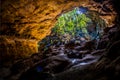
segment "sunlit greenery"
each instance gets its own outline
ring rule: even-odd
[[[79,14],[76,12],[80,9],[79,8],[75,8],[75,9],[67,13],[63,14],[59,17],[57,22],[55,26],[52,31],[56,34],[59,35],[69,34],[69,35],[73,36],[77,36],[79,33],[80,30],[81,32],[87,34],[87,29],[86,28],[89,22],[91,22],[91,19],[89,18],[84,14]]]
[[[52,27],[51,34],[45,38],[41,41],[39,43],[40,47],[38,48],[42,50],[42,51],[46,51],[51,45],[58,45],[62,44],[67,43],[71,40],[74,39],[74,41],[77,41],[77,38],[79,38],[79,41],[86,40],[84,41],[90,40],[99,39],[101,35],[102,37],[104,27],[106,27],[105,21],[100,18],[98,13],[93,11],[87,10],[87,11],[83,13],[81,12],[86,10],[82,9],[81,10],[83,11],[80,11],[80,7],[79,9],[78,7],[73,10],[63,14],[59,17],[58,18],[58,19],[54,27],[53,29]]]

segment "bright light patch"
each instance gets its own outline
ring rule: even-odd
[[[79,64],[81,65],[85,65],[89,63],[82,62],[82,63]]]
[[[76,61],[76,59],[74,59],[73,58],[72,63],[75,63]]]
[[[82,14],[84,13],[79,10],[77,10],[76,13],[78,14]]]
[[[79,9],[77,9],[76,13],[79,14],[83,14],[87,12],[88,10],[88,8],[84,7],[79,7]]]

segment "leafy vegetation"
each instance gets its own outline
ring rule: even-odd
[[[52,32],[58,35],[62,35],[67,34],[71,35],[73,37],[78,35],[80,31],[84,34],[84,33],[87,34],[87,29],[86,28],[89,22],[91,22],[91,19],[86,16],[85,14],[80,14],[76,12],[80,9],[79,8],[75,8],[75,9],[67,13],[61,15],[58,19],[57,23],[53,29],[52,28]]]
[[[98,13],[97,13],[93,11],[88,11],[81,9],[86,13],[82,13],[82,11],[80,11],[80,7],[79,9],[78,7],[73,10],[64,14],[63,14],[59,17],[55,26],[52,30],[51,34],[45,38],[41,41],[40,41],[39,45],[41,46],[38,48],[43,50],[41,51],[45,51],[52,45],[58,45],[69,42],[70,40],[75,39],[76,39],[76,37],[82,38],[84,40],[88,40],[99,39],[103,32],[103,28],[107,26],[106,25],[104,21],[105,20],[103,20],[99,17]]]

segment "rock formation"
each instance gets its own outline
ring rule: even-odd
[[[120,22],[119,24],[120,16],[120,9],[119,11],[120,5],[117,3],[120,3],[120,1],[116,0],[1,0],[0,3],[1,4],[0,11],[1,11],[0,16],[1,17],[0,22],[1,26],[0,27],[0,73],[0,79],[10,80],[15,80],[19,79],[22,74],[24,78],[24,72],[26,76],[28,76],[32,74],[26,74],[33,71],[37,68],[38,72],[41,71],[41,66],[38,65],[44,65],[46,70],[52,69],[54,73],[61,72],[56,70],[63,68],[64,68],[65,71],[67,67],[71,69],[67,71],[60,74],[55,74],[54,78],[53,75],[49,75],[48,73],[44,73],[44,74],[51,79],[56,80],[81,80],[79,79],[86,80],[115,80],[113,79],[118,80],[120,79],[120,63],[119,65],[120,59],[120,49],[119,51],[120,45]],[[97,11],[100,15],[99,16],[106,21],[108,27],[104,31],[104,35],[99,42],[98,49],[100,50],[90,50],[86,47],[90,46],[85,47],[87,45],[82,46],[78,46],[73,49],[71,54],[64,54],[66,55],[70,58],[74,56],[74,58],[84,58],[79,60],[78,59],[78,63],[82,61],[89,61],[94,60],[94,56],[103,54],[102,55],[98,61],[98,62],[91,66],[86,67],[88,68],[82,69],[77,67],[76,64],[72,64],[71,60],[62,55],[54,56],[53,55],[59,54],[59,51],[55,52],[54,50],[51,54],[45,54],[45,56],[49,56],[52,55],[52,57],[47,59],[43,60],[43,54],[38,52],[38,42],[48,35],[49,35],[57,20],[57,19],[61,14],[71,10],[75,7],[78,7],[76,6],[81,6],[88,7],[88,9]],[[63,52],[70,53],[68,49],[66,45],[66,50]],[[77,50],[83,49],[84,47],[85,51],[79,51]],[[37,75],[33,77],[37,77],[41,74],[36,73],[36,74]],[[75,51],[79,52],[79,55],[75,54],[73,54],[77,52]],[[49,62],[48,61],[46,65],[46,60],[51,62]],[[76,75],[71,78],[72,75]],[[51,65],[54,63],[56,65]],[[73,68],[69,67],[73,66]],[[86,48],[88,49],[87,51]],[[83,54],[85,55],[80,55]],[[60,65],[62,64],[63,66]],[[41,78],[44,76],[44,75]]]
[[[1,46],[5,46],[4,49],[6,50],[0,49],[0,52],[4,52],[4,55],[12,55],[17,54],[22,56],[25,57],[24,53],[23,52],[25,52],[25,54],[29,56],[31,54],[38,52],[37,47],[37,42],[44,38],[45,36],[50,34],[51,29],[54,25],[57,19],[57,17],[61,15],[61,14],[70,10],[77,6],[83,6],[87,7],[91,10],[93,10],[98,11],[101,17],[107,22],[109,26],[114,24],[114,22],[113,22],[116,15],[114,9],[111,4],[112,4],[109,0],[99,3],[97,3],[91,0],[61,0],[23,0],[15,1],[7,0],[3,0],[5,1],[1,1],[1,19],[0,38],[3,39],[7,39],[1,42],[0,43],[2,43]],[[21,46],[17,46],[15,45],[19,45],[15,42],[18,42]],[[21,47],[25,47],[24,48],[22,51],[21,48]],[[14,52],[14,49],[18,51]],[[29,44],[27,43],[26,42],[26,41],[30,43]],[[12,52],[12,53],[9,52],[13,51]],[[26,45],[23,44],[25,43]],[[28,45],[31,44],[33,45]],[[31,52],[28,51],[30,50]]]

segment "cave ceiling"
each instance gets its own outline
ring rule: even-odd
[[[100,17],[104,19],[108,25],[109,26],[113,25],[114,23],[115,16],[116,14],[114,10],[110,1],[108,0],[103,1],[101,0],[101,2],[97,2],[98,0],[62,0],[16,0],[5,0],[0,2],[2,3],[1,7],[1,11],[2,18],[0,31],[2,35],[13,36],[28,39],[36,39],[40,40],[44,38],[45,36],[50,34],[51,29],[54,25],[58,17],[59,16],[63,13],[71,10],[76,7],[81,6],[87,7],[88,9],[96,11],[100,14]]]

